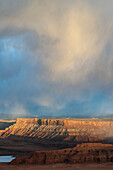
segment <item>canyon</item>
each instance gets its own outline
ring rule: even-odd
[[[11,162],[11,164],[42,164],[65,163],[69,163],[69,164],[89,162],[113,162],[113,121],[111,120],[106,121],[99,119],[41,119],[35,118],[31,119],[19,118],[17,120],[12,122],[13,123],[5,128],[6,129],[1,128],[0,133],[0,155],[13,155],[17,157],[16,159]]]
[[[113,121],[103,121],[99,119],[86,119],[81,120],[61,119],[21,119],[19,118],[14,124],[8,127],[4,130],[0,130],[0,138],[2,139],[12,137],[12,138],[17,137],[31,138],[35,141],[39,141],[40,140],[42,144],[47,144],[47,141],[49,141],[49,144],[54,145],[54,144],[58,146],[60,145],[68,147],[74,146],[79,143],[86,142],[98,142],[113,143]]]

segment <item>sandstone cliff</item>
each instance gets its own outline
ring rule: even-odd
[[[111,121],[105,121],[89,119],[89,120],[78,120],[58,119],[19,119],[21,118],[17,119],[16,123],[9,127],[4,130],[0,130],[0,138],[15,137],[19,136],[24,137],[33,138],[38,140],[38,139],[43,143],[48,144],[46,143],[57,145],[57,144],[61,144],[64,146],[74,146],[78,143],[87,142],[103,142],[107,141],[108,144],[110,138],[110,143],[113,143],[113,122]]]
[[[84,144],[78,145],[72,149],[59,150],[49,151],[40,151],[34,152],[22,157],[19,157],[15,159],[10,163],[13,164],[45,164],[62,163],[85,163],[85,162],[89,163],[98,162],[96,163],[109,162],[113,162],[113,145],[104,144],[98,143],[99,144],[92,143],[88,143],[90,144]]]

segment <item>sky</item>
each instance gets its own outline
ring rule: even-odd
[[[16,115],[23,114],[23,115],[30,114],[54,116],[71,116],[88,114],[92,116],[103,114],[113,114],[113,33],[113,0],[42,0],[0,0],[0,113],[12,114]]]

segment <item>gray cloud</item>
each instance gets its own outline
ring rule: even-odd
[[[112,33],[113,24],[111,16],[112,12],[112,3],[110,0],[106,1],[96,1],[88,0],[84,2],[83,0],[79,1],[63,1],[53,0],[43,1],[39,0],[27,1],[28,0],[20,1],[8,0],[4,1],[0,0],[0,7],[0,72],[0,104],[1,112],[18,113],[22,112],[23,113],[39,112],[58,113],[71,112],[75,113],[79,111],[79,113],[96,112],[102,112],[103,104],[104,103],[108,104],[104,98],[112,100],[112,91],[113,79],[112,75],[113,67],[113,40],[113,31]],[[97,99],[100,104],[95,110],[93,110],[96,104],[97,105]],[[106,105],[105,112],[108,110]],[[77,109],[79,105],[81,109]]]

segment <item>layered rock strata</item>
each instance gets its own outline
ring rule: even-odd
[[[19,157],[15,159],[10,163],[13,164],[46,164],[63,163],[73,163],[71,164],[80,163],[94,163],[92,162],[100,163],[109,162],[113,162],[113,145],[108,144],[104,144],[98,143],[99,144],[92,143],[88,143],[90,144],[80,144],[75,147],[72,149],[68,149],[49,151],[40,151],[34,152],[22,157]]]
[[[17,136],[33,138],[38,139],[45,141],[52,141],[56,143],[59,142],[57,143],[63,142],[70,143],[70,142],[74,144],[85,142],[100,142],[104,141],[109,138],[111,139],[111,144],[113,141],[112,139],[113,135],[113,122],[111,121],[102,121],[97,119],[95,120],[91,119],[87,120],[77,120],[59,119],[17,119],[16,123],[9,127],[4,130],[1,130],[0,133],[0,138],[6,138],[12,136]]]

